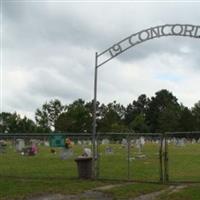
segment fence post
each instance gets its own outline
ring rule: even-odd
[[[130,178],[130,138],[128,133],[127,140],[127,157],[128,161],[127,165],[128,163],[127,170],[128,170],[127,175],[128,181]]]
[[[159,157],[160,163],[159,161],[160,167],[160,182],[164,183],[164,179],[163,168],[163,135],[162,133],[160,140],[160,146],[159,153]]]
[[[100,146],[99,148],[100,144],[100,136],[101,135],[97,134],[97,141],[96,139],[97,145],[97,153],[96,154],[97,158],[95,159],[97,159],[96,168],[96,179],[100,178],[99,177],[100,171],[100,148],[99,150]]]
[[[167,136],[168,135],[164,134],[165,140],[164,138],[165,146],[164,160],[165,170],[165,182],[168,182],[169,180],[169,168],[168,163],[169,159],[168,156],[168,147]]]

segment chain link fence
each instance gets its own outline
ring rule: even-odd
[[[190,133],[143,134],[100,133],[96,139],[97,152],[96,165],[96,174],[98,179],[121,180],[128,180],[148,182],[174,182],[179,181],[196,182],[200,182],[200,132],[194,132]],[[75,160],[76,158],[85,154],[92,154],[92,138],[91,134],[57,134],[25,134],[0,134],[0,176],[26,178],[34,179],[41,178],[54,178],[61,179],[78,177],[77,166]],[[68,137],[71,141],[69,148],[65,148],[65,141]],[[36,153],[30,152],[35,148]]]

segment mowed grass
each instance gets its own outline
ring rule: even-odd
[[[169,170],[170,180],[173,181],[199,181],[200,183],[200,144],[188,144],[183,147],[176,147],[172,145],[169,146]]]
[[[40,178],[36,179],[18,178],[8,178],[0,177],[0,200],[14,200],[12,199],[19,200],[26,199],[33,196],[37,195],[38,196],[45,194],[53,194],[57,193],[66,194],[75,194],[80,193],[84,191],[104,185],[109,183],[98,181],[84,180],[62,179],[56,178],[50,179]]]
[[[60,154],[61,148],[56,148],[57,154],[50,154],[50,148],[46,147],[40,146],[38,155],[34,156],[23,156],[18,153],[17,154],[13,148],[8,148],[6,154],[0,154],[0,175],[8,176],[38,178],[43,178],[47,177],[58,178],[77,178],[77,167],[74,159],[81,154],[83,148],[80,144],[73,147],[73,156],[67,160],[60,160]],[[177,147],[173,145],[169,145],[169,175],[171,181],[200,181],[200,144],[188,144],[183,147]],[[111,145],[100,145],[100,159],[99,164],[100,170],[99,177],[107,179],[128,179],[128,164],[127,149],[118,144],[113,144]],[[138,150],[135,148],[131,148],[130,155],[130,179],[139,180],[159,181],[159,144],[149,144],[143,146],[142,153],[147,157],[139,159],[137,159]],[[106,154],[105,149],[107,146],[111,146],[113,150],[113,154]]]
[[[39,153],[35,156],[23,156],[15,152],[15,151],[11,146],[7,148],[7,153],[3,154],[0,154],[0,199],[22,199],[26,196],[48,192],[56,193],[57,192],[70,194],[77,193],[96,187],[113,183],[119,183],[119,179],[128,179],[128,168],[127,149],[118,144],[114,144],[110,145],[100,145],[100,178],[104,179],[117,180],[113,182],[100,180],[98,181],[82,181],[77,179],[78,175],[76,164],[74,160],[79,154],[80,156],[83,149],[82,145],[74,145],[73,148],[74,155],[68,160],[60,160],[60,148],[58,148],[56,154],[50,154],[50,147],[39,146]],[[173,145],[169,145],[169,173],[171,181],[200,181],[200,144],[188,144],[184,147],[177,147]],[[159,157],[158,153],[160,145],[156,144],[147,143],[142,150],[142,152],[147,158],[136,159],[138,152],[136,148],[131,148],[130,173],[130,180],[153,181],[159,181]],[[133,185],[123,189],[111,191],[113,195],[117,194],[122,196],[128,194],[133,196],[143,192],[149,192],[162,188],[162,186],[149,184],[142,184],[140,188]],[[113,150],[113,154],[106,154],[105,149],[107,146],[111,146]],[[190,191],[195,191],[199,190],[195,187],[187,190],[186,193],[193,193]],[[121,191],[121,194],[116,193]]]

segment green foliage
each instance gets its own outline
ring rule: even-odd
[[[181,131],[200,131],[200,101],[197,102],[192,109],[190,109],[179,103],[177,98],[173,94],[167,90],[163,89],[155,93],[155,96],[149,98],[144,94],[140,95],[137,100],[135,100],[130,104],[125,107],[115,101],[106,105],[98,102],[96,105],[97,109],[96,113],[97,119],[97,132],[135,132],[140,133],[151,132],[153,133],[158,132]],[[18,113],[0,113],[0,132],[10,132],[14,133],[18,132],[23,133],[33,132],[42,133],[46,133],[54,131],[59,132],[65,132],[78,133],[85,132],[92,133],[93,111],[93,101],[89,102],[79,99],[68,105],[63,105],[59,100],[55,99],[43,104],[41,108],[36,110],[35,115],[36,124],[31,120],[26,117],[22,119]]]
[[[116,101],[112,102],[107,105],[102,104],[99,109],[100,115],[97,122],[97,130],[100,132],[123,132],[127,131],[127,129],[124,123],[124,121],[125,109],[123,105],[116,103]]]
[[[1,121],[0,128],[0,133],[33,133],[37,132],[37,128],[34,122],[26,117],[22,118],[16,113],[9,113],[4,112],[0,113],[0,123]]]
[[[48,103],[43,104],[41,110],[39,109],[37,109],[35,115],[35,119],[37,123],[38,126],[43,130],[48,132],[52,129],[55,129],[55,122],[59,116],[64,110],[65,108],[61,103],[59,100],[55,99],[56,100],[52,100]]]
[[[192,109],[192,111],[195,121],[195,130],[200,130],[200,101],[198,101],[194,106]]]
[[[90,111],[83,100],[82,99],[78,99],[68,106],[67,107],[67,111],[61,114],[58,118],[55,123],[55,130],[61,132],[70,132],[74,133],[81,132],[91,132],[92,128],[91,126],[92,124],[92,117],[90,113]]]
[[[125,116],[125,122],[126,124],[129,128],[129,130],[133,130],[136,132],[140,132],[138,133],[145,132],[149,132],[149,128],[146,121],[146,115],[150,100],[149,99],[145,94],[143,94],[138,97],[137,101],[134,100],[132,103],[127,106]]]
[[[180,116],[178,121],[179,125],[178,126],[178,131],[191,131],[195,130],[195,117],[192,112],[192,111],[182,105],[181,104]]]
[[[131,129],[132,130],[133,130],[138,133],[147,133],[149,130],[149,128],[147,124],[146,123],[145,116],[141,113],[139,114],[138,114],[130,124],[129,126]]]
[[[157,92],[156,91],[156,96],[151,98],[151,100],[149,104],[149,107],[147,111],[146,119],[150,127],[150,131],[153,132],[162,132],[169,131],[171,130],[176,131],[176,125],[174,124],[178,119],[178,111],[180,106],[179,105],[177,101],[177,98],[170,92],[166,90],[161,90]]]

